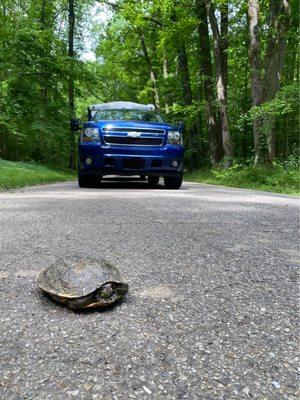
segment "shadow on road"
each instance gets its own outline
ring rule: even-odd
[[[105,176],[98,182],[96,181],[91,188],[98,189],[102,188],[103,189],[139,189],[146,190],[144,189],[153,190],[166,190],[164,183],[163,178],[160,178],[158,185],[154,187],[148,184],[148,179],[142,180],[137,177],[119,176]],[[167,189],[171,191],[186,190],[184,191],[191,189],[185,185],[178,189]]]
[[[42,304],[42,307],[46,309],[44,310],[47,312],[50,306],[52,309],[52,306],[58,309],[65,310],[69,313],[80,314],[106,313],[108,313],[114,310],[119,307],[124,303],[128,303],[129,301],[127,297],[125,297],[119,300],[115,303],[111,305],[103,307],[94,308],[78,309],[72,309],[65,304],[59,302],[53,299],[48,293],[44,292],[40,289],[38,289],[38,294]]]
[[[153,187],[150,187],[147,180],[141,180],[135,177],[103,177],[101,181],[102,182],[96,183],[95,188],[120,189],[141,189],[145,190],[146,189],[153,190]],[[165,189],[162,178],[159,183],[154,189],[158,190]]]
[[[126,177],[122,178],[118,177],[111,177],[107,178],[103,177],[101,182],[99,186],[102,188],[108,188],[112,189],[114,188],[118,189],[122,188],[141,189],[152,189],[149,185],[147,180],[140,180],[136,178]],[[155,189],[163,189],[164,187],[163,182],[164,181],[160,180],[160,184],[155,187]]]

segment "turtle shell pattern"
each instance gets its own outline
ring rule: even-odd
[[[41,273],[38,277],[38,285],[45,291],[56,296],[72,299],[85,296],[93,292],[104,284],[110,282],[125,284],[117,268],[111,265],[106,261],[102,259],[98,259],[79,257],[73,257],[69,258],[64,258],[53,264]]]

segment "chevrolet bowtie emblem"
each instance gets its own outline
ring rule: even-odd
[[[127,135],[129,137],[135,138],[140,137],[142,133],[141,132],[131,131],[133,132],[128,132]]]

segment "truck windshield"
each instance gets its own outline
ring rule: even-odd
[[[108,110],[99,110],[95,113],[94,117],[94,121],[109,120],[141,121],[156,122],[163,122],[162,116],[156,112],[152,111],[130,110],[121,110],[123,109],[117,110],[110,109]]]

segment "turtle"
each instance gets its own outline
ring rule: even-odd
[[[116,302],[125,296],[128,291],[128,284],[124,282],[117,268],[106,261],[106,260],[74,256],[60,259],[39,274],[37,281],[39,287],[57,301],[64,304],[73,309],[85,309],[109,306]]]

